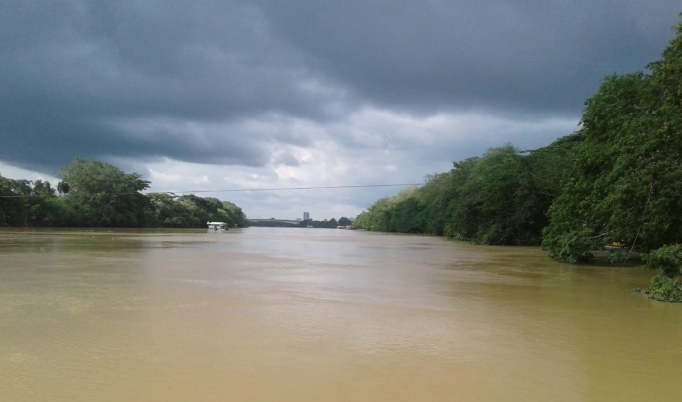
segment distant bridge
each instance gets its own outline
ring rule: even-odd
[[[291,225],[295,225],[297,226],[301,224],[303,222],[300,220],[296,220],[278,219],[273,218],[269,219],[248,219],[249,222],[254,223],[261,223],[259,222],[268,223],[282,223]]]

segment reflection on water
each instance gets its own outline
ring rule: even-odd
[[[205,231],[59,230],[0,230],[0,401],[53,400],[224,400],[359,401],[592,401],[679,400],[682,396],[682,345],[682,305],[656,303],[628,291],[646,284],[651,273],[629,268],[576,267],[552,262],[537,248],[479,247],[432,237],[331,230],[249,228],[214,234]]]

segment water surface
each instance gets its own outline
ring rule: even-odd
[[[213,234],[198,230],[173,231],[77,230],[0,230],[0,400],[112,401],[131,400],[340,401],[597,401],[682,400],[682,305],[653,302],[629,290],[647,285],[651,273],[629,268],[578,267],[552,262],[538,248],[482,247],[432,237],[318,229],[248,228]]]

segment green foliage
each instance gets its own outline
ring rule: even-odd
[[[449,205],[449,213],[446,224],[446,233],[451,236],[484,244],[536,244],[539,240],[539,234],[544,222],[544,212],[542,208],[542,197],[537,197],[535,181],[529,157],[520,155],[517,149],[511,146],[492,148],[482,157],[475,160],[467,168],[471,170],[465,173],[467,179],[457,190],[457,196]]]
[[[588,235],[592,233],[588,228],[584,227],[557,233],[556,235],[545,237],[543,242],[543,246],[550,251],[550,256],[566,262],[574,263],[584,261],[592,256],[591,250],[595,249],[595,243],[591,241]]]
[[[672,278],[662,274],[652,278],[650,288],[640,290],[650,298],[659,301],[674,302],[682,302],[682,277],[679,276]]]
[[[64,194],[68,193],[70,189],[70,185],[68,183],[64,182],[59,182],[57,186],[57,190],[59,193],[60,194]]]
[[[629,256],[629,252],[626,250],[618,250],[613,252],[612,252],[607,261],[612,264],[620,264],[626,262]]]
[[[355,219],[354,226],[361,229],[381,231],[429,233],[484,244],[539,244],[541,231],[547,222],[546,213],[551,203],[559,192],[562,180],[571,170],[575,156],[574,149],[581,139],[575,135],[558,140],[550,146],[533,151],[526,156],[511,145],[498,148],[491,148],[485,155],[455,162],[450,172],[429,176],[424,186],[405,190],[395,197],[380,199]]]
[[[652,270],[659,270],[661,274],[672,278],[675,276],[682,275],[682,244],[676,244],[674,245],[666,245],[649,253],[645,258],[646,263],[645,267]]]
[[[426,183],[416,194],[419,205],[421,209],[415,218],[418,223],[415,229],[419,228],[424,233],[439,235],[443,235],[447,208],[450,201],[454,196],[455,187],[450,172],[427,176]]]
[[[56,226],[145,227],[206,228],[206,221],[222,221],[231,226],[247,227],[246,218],[241,209],[232,203],[212,198],[204,198],[191,195],[177,196],[166,194],[144,194],[140,192],[150,186],[138,173],[126,174],[116,167],[103,162],[79,160],[61,170],[63,179],[56,188],[62,196],[58,197],[48,181],[11,180],[0,176],[0,199],[0,226]]]
[[[144,225],[145,215],[145,210],[149,208],[149,199],[139,192],[149,187],[149,182],[141,179],[141,175],[136,173],[126,174],[116,167],[100,161],[84,160],[77,159],[74,163],[62,169],[61,174],[64,183],[68,183],[70,190],[64,197],[64,201],[67,207],[72,210],[71,218],[75,220],[71,222],[74,226],[131,227],[139,227]]]
[[[55,206],[53,201],[48,198],[54,196],[54,191],[51,187],[49,182],[38,180],[34,181],[9,179],[0,176],[0,211],[0,226],[17,226],[38,225],[42,226],[51,224],[55,216]]]
[[[239,227],[244,227],[248,226],[246,215],[243,213],[242,209],[235,204],[231,202],[226,201],[222,201],[222,212],[228,215],[228,219],[224,222],[228,222]]]
[[[585,251],[599,247],[612,239],[635,245],[635,250],[646,253],[668,243],[682,243],[682,163],[682,66],[682,24],[677,35],[665,52],[662,60],[649,65],[650,74],[638,73],[621,76],[610,76],[605,79],[596,95],[587,101],[582,121],[583,126],[579,133],[584,139],[578,150],[578,157],[572,176],[565,184],[560,195],[550,209],[550,224],[544,231],[543,245],[553,257],[567,261],[584,260]]]
[[[424,233],[424,220],[423,215],[425,208],[424,203],[420,198],[420,194],[418,188],[409,188],[402,191],[394,197],[381,199],[376,202],[369,209],[358,216],[353,223],[354,227],[360,229],[391,232],[420,233]]]
[[[241,209],[231,202],[224,202],[214,198],[207,197],[203,198],[192,195],[175,196],[164,193],[153,193],[148,195],[151,202],[151,207],[147,215],[148,226],[153,227],[184,228],[205,228],[207,221],[215,221],[224,222],[230,227],[236,226],[241,227],[247,226],[246,218]]]
[[[293,222],[287,222],[276,220],[272,217],[271,220],[266,220],[250,221],[248,225],[256,227],[300,227],[307,228],[305,227],[335,229],[339,226],[347,226],[352,223],[350,219],[346,217],[341,217],[338,221],[334,218],[327,220],[328,219],[320,220],[301,220]]]

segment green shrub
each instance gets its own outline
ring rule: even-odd
[[[682,274],[682,244],[676,244],[674,245],[666,245],[655,250],[648,254],[645,258],[646,263],[645,267],[652,270],[660,270],[661,273],[670,278]]]
[[[589,236],[591,233],[586,227],[579,230],[570,231],[551,237],[547,237],[543,243],[543,248],[548,251],[551,257],[567,262],[574,263],[584,261],[593,256],[590,250],[594,249],[594,244],[590,241]]]
[[[649,298],[660,301],[675,302],[682,302],[682,277],[679,276],[672,278],[662,274],[652,278],[651,285],[649,288],[642,290],[642,293],[646,294]]]

